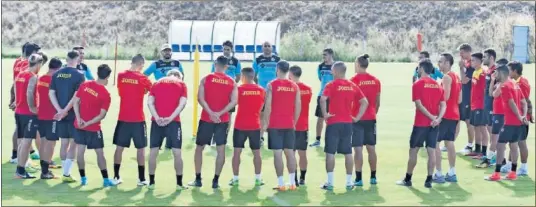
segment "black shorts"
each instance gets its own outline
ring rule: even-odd
[[[227,141],[228,131],[228,122],[222,123],[211,123],[200,120],[199,122],[198,129],[196,137],[196,145],[201,146],[207,145],[211,144],[213,138],[217,146],[224,145],[226,145]]]
[[[493,118],[492,125],[492,130],[491,134],[498,135],[500,134],[502,127],[503,129],[504,123],[504,115],[500,114],[494,114],[492,120]]]
[[[460,120],[464,121],[469,120],[470,120],[471,116],[471,113],[470,104],[462,103],[459,105]]]
[[[336,123],[334,124],[327,125],[325,133],[325,143],[324,152],[330,154],[352,154],[352,123]]]
[[[487,112],[486,121],[487,121],[486,125],[488,126],[492,126],[493,124],[493,112],[491,111],[485,111]]]
[[[520,141],[526,141],[528,137],[529,129],[529,125],[522,125],[521,128],[522,128],[521,131],[522,129],[521,134]]]
[[[375,146],[376,144],[376,120],[363,120],[356,123],[353,123],[352,126],[353,131],[352,136],[352,147],[361,147],[364,145]]]
[[[38,120],[39,124],[38,130],[41,138],[45,138],[47,140],[53,141],[57,141],[59,138],[56,133],[57,126],[57,122],[53,120]]]
[[[181,149],[182,145],[182,134],[181,123],[176,121],[172,121],[172,122],[165,126],[160,126],[153,120],[151,124],[150,141],[150,148],[160,148],[165,137],[170,148],[174,148]]]
[[[56,125],[57,126],[56,135],[57,136],[60,138],[74,138],[75,132],[76,130],[74,126],[74,120],[64,120],[66,119],[59,121],[55,121],[57,122]]]
[[[317,99],[317,104],[315,112],[315,116],[319,118],[323,118],[322,109],[321,111],[320,104],[320,100],[321,96],[318,96]],[[327,100],[326,107],[327,111],[329,108],[329,100]]]
[[[271,128],[267,129],[268,135],[268,148],[271,150],[275,150],[290,149],[294,150],[295,146],[295,139],[296,141],[295,133],[294,129],[269,129]]]
[[[38,123],[37,116],[33,115],[27,115],[15,114],[16,129],[17,133],[17,138],[28,138],[35,139],[37,135],[38,127]]]
[[[499,143],[515,143],[519,141],[522,136],[523,132],[522,126],[516,126],[508,125],[504,125],[499,135],[498,142]]]
[[[439,129],[438,142],[445,141],[455,141],[455,138],[456,130],[459,120],[443,119],[439,126]]]
[[[430,148],[434,148],[436,147],[439,133],[439,127],[422,127],[414,126],[411,134],[410,141],[410,148],[423,147],[425,142],[426,143],[426,147]]]
[[[295,150],[307,150],[308,144],[308,131],[295,131]]]
[[[487,115],[483,109],[479,109],[475,110],[472,110],[471,113],[470,124],[476,127],[483,126],[485,126],[487,123]]]
[[[256,150],[260,149],[260,141],[261,137],[260,130],[240,130],[235,128],[233,134],[233,147],[236,148],[243,148],[245,147],[245,143],[249,138],[249,145],[252,150]]]
[[[132,140],[136,149],[139,149],[147,147],[147,140],[146,125],[145,121],[139,122],[131,122],[117,121],[116,127],[114,133],[113,140],[113,144],[122,147],[129,148]]]
[[[77,129],[75,129],[75,133],[74,140],[76,144],[81,145],[86,145],[88,150],[89,149],[102,149],[104,146],[104,141],[102,133],[100,130],[96,132]]]

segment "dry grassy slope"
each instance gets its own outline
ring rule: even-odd
[[[202,20],[278,20],[283,22],[282,30],[283,34],[292,29],[307,28],[319,33],[333,34],[337,38],[347,40],[361,39],[368,28],[376,28],[383,31],[396,31],[434,27],[433,31],[425,33],[425,38],[435,37],[442,30],[476,21],[484,22],[492,15],[526,14],[534,16],[535,8],[534,2],[372,2],[301,2],[297,1],[287,2],[272,2],[242,1],[222,2],[218,1],[202,2],[60,2],[35,2],[3,1],[2,6],[2,37],[4,46],[14,47],[29,39],[52,48],[60,48],[80,43],[81,30],[86,29],[88,45],[98,46],[108,44],[114,40],[113,34],[117,31],[121,37],[120,44],[124,46],[135,46],[159,44],[167,40],[168,23],[173,19]]]

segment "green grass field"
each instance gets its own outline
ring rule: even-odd
[[[491,173],[492,169],[475,169],[476,161],[460,156],[457,162],[457,173],[459,181],[457,184],[435,184],[431,190],[423,187],[426,169],[426,155],[422,149],[414,176],[414,187],[408,188],[395,185],[396,181],[404,176],[408,155],[408,145],[415,109],[410,97],[411,77],[415,64],[379,63],[372,63],[369,70],[382,81],[382,102],[378,117],[378,185],[372,186],[368,184],[370,171],[367,163],[364,164],[364,178],[365,186],[348,192],[344,188],[345,179],[343,156],[337,156],[335,187],[334,192],[326,192],[318,188],[326,179],[323,148],[308,148],[309,166],[307,177],[308,186],[300,187],[298,191],[277,193],[271,189],[277,182],[273,165],[273,156],[266,146],[262,148],[263,164],[263,177],[267,185],[260,188],[254,188],[254,177],[251,152],[246,149],[242,156],[240,187],[233,188],[227,185],[227,181],[232,177],[231,164],[232,146],[228,144],[226,163],[220,179],[221,189],[214,191],[209,184],[214,172],[215,148],[207,147],[204,154],[203,176],[205,185],[201,188],[179,192],[175,192],[175,172],[173,168],[171,153],[167,151],[161,151],[158,164],[155,190],[137,187],[137,165],[135,159],[135,148],[125,150],[121,171],[124,183],[116,187],[104,189],[94,153],[89,150],[86,154],[87,170],[89,185],[81,189],[79,183],[64,184],[59,180],[44,181],[37,179],[24,181],[13,179],[15,166],[8,163],[11,151],[11,136],[14,129],[13,112],[7,108],[9,97],[9,88],[12,83],[12,74],[11,70],[14,60],[3,60],[2,89],[2,205],[9,205],[196,205],[310,205],[339,206],[368,205],[509,205],[535,205],[535,158],[534,125],[531,126],[528,143],[530,147],[529,168],[530,176],[521,178],[516,181],[490,182],[484,181],[483,177]],[[192,138],[192,124],[198,120],[192,120],[193,95],[190,95],[187,107],[182,114],[183,137],[184,183],[194,179],[193,156],[195,144]],[[111,82],[107,87],[112,95],[113,103],[102,127],[105,139],[105,151],[110,177],[113,173],[113,153],[115,148],[112,144],[112,137],[118,113],[119,100],[116,89]],[[319,91],[319,82],[316,76],[317,63],[302,63],[296,63],[304,69],[303,81],[311,85],[314,91]],[[189,93],[193,94],[192,67],[192,63],[184,63]],[[315,100],[310,103],[310,140],[315,138],[314,128],[316,121],[314,115]],[[525,75],[534,87],[535,81],[534,65],[526,65]],[[464,126],[456,143],[458,151],[468,142]],[[87,61],[88,65],[95,71],[99,63],[107,63],[113,67],[113,61]],[[207,63],[202,63],[201,77],[209,72],[211,66]],[[129,61],[120,61],[117,68],[120,71],[129,67]],[[79,179],[77,167],[73,167],[72,174]],[[56,161],[59,161],[59,144],[55,152]],[[447,168],[446,155],[442,167]],[[231,133],[228,137],[228,143],[232,143]],[[146,108],[146,119],[149,121],[149,113]],[[52,170],[59,175],[61,170]],[[534,102],[534,91],[530,97]],[[242,65],[249,66],[250,62]],[[285,174],[285,181],[289,177]]]

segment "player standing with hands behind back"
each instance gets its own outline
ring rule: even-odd
[[[439,84],[429,76],[434,70],[432,63],[427,60],[422,60],[419,64],[419,71],[421,78],[412,85],[412,100],[415,102],[416,110],[414,125],[409,144],[410,144],[409,157],[406,174],[404,179],[396,182],[397,185],[408,186],[412,186],[412,174],[417,162],[417,155],[420,148],[421,148],[425,142],[428,156],[428,162],[427,166],[428,172],[424,185],[427,189],[432,187],[432,176],[435,164],[435,150],[437,142],[439,127],[446,110],[446,105],[443,90]]]
[[[301,100],[299,87],[292,81],[287,78],[290,66],[287,61],[282,60],[277,63],[277,79],[270,82],[265,90],[267,90],[264,114],[264,127],[268,132],[268,148],[273,151],[274,157],[274,165],[278,179],[278,185],[274,190],[284,191],[287,189],[284,184],[283,175],[284,168],[282,154],[284,150],[287,162],[287,169],[289,174],[290,190],[296,190],[295,178],[296,174],[296,164],[294,148],[295,148],[295,127],[301,111]]]

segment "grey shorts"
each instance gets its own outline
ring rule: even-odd
[[[296,138],[294,129],[268,129],[268,148],[271,150],[292,149],[296,148],[295,147],[295,140]]]
[[[352,154],[352,123],[336,123],[334,124],[327,125],[325,135],[325,143],[324,152],[330,154]]]

